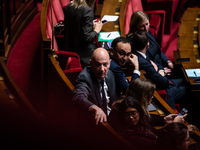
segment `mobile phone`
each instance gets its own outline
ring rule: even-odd
[[[104,24],[108,22],[107,20],[102,20],[103,25]]]
[[[179,112],[178,116],[182,116],[186,114],[187,112],[188,114],[188,110],[185,108],[184,108]]]

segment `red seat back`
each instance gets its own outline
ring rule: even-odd
[[[124,22],[125,33],[126,35],[129,31],[130,25],[131,16],[133,12],[138,11],[138,10],[143,11],[143,7],[142,6],[141,0],[129,0],[126,10]]]
[[[56,18],[58,22],[63,22],[64,20],[64,14],[63,9],[59,0],[51,0],[52,2],[52,7],[54,11]]]

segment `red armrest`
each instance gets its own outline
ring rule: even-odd
[[[157,93],[161,96],[163,100],[167,101],[167,92],[164,90],[157,90]]]
[[[57,53],[55,54],[60,55],[66,55],[68,57],[75,57],[80,58],[78,54],[74,52],[65,51],[59,50],[55,52]]]
[[[57,56],[58,54],[59,65],[61,66],[62,70],[66,70],[74,68],[81,68],[80,58],[78,54],[74,52],[65,51],[61,51],[59,50],[57,51],[56,52]]]

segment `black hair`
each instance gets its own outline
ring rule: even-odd
[[[119,37],[115,38],[112,42],[111,46],[115,51],[117,46],[117,45],[119,42],[126,43],[130,43],[130,42],[127,38],[123,37]]]
[[[132,47],[134,51],[138,50],[139,51],[145,48],[145,47],[149,41],[149,37],[146,31],[136,31],[132,36]]]

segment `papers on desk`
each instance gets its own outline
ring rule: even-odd
[[[188,77],[200,77],[200,68],[196,68],[198,69],[185,69],[186,73]]]
[[[109,22],[116,21],[119,17],[120,16],[108,15],[104,15],[102,19],[101,20],[101,21],[105,20]]]
[[[153,104],[151,102],[149,106],[148,104],[148,110],[151,111],[156,111],[157,110]]]
[[[114,31],[112,32],[99,32],[99,36],[98,41],[112,41],[116,38],[121,36],[120,35],[119,31]]]

